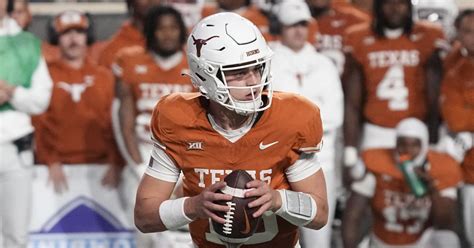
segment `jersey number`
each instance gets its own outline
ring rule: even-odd
[[[429,209],[418,209],[414,210],[402,209],[398,209],[393,206],[384,208],[383,213],[386,221],[385,224],[385,230],[396,233],[400,233],[404,231],[409,234],[416,234],[420,232],[424,224],[428,217],[429,213]],[[410,225],[406,226],[398,222],[398,220],[405,221],[410,219],[415,221]]]
[[[408,90],[406,86],[405,86],[403,65],[394,65],[389,68],[384,77],[377,87],[376,94],[379,99],[384,100],[388,100],[388,106],[390,110],[395,111],[400,111],[407,110],[409,106],[408,99]]]

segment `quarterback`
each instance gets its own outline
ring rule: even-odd
[[[247,206],[258,209],[252,217],[262,217],[256,232],[242,247],[298,247],[298,225],[316,229],[323,227],[327,221],[327,201],[324,175],[316,155],[321,148],[323,133],[319,109],[309,101],[299,96],[287,93],[273,93],[270,72],[270,61],[272,53],[258,28],[245,18],[233,13],[219,13],[201,20],[192,31],[187,43],[187,57],[192,81],[201,93],[175,93],[162,98],[154,110],[151,123],[152,138],[154,145],[149,165],[138,189],[135,210],[135,224],[143,232],[159,232],[189,224],[194,245],[198,247],[225,247],[210,224],[210,220],[223,224],[225,220],[219,217],[215,212],[227,212],[231,209],[214,201],[230,201],[233,196],[215,192],[226,187],[223,178],[232,171],[238,169],[246,170],[255,180],[247,183],[244,197],[257,197]],[[172,200],[168,199],[181,171],[184,175],[183,184],[184,197]],[[296,196],[300,201],[287,201]]]

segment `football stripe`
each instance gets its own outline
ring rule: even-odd
[[[234,188],[227,185],[226,185],[224,189],[220,190],[225,194],[231,195],[238,198],[245,198],[245,192],[252,190],[250,189],[244,189]]]

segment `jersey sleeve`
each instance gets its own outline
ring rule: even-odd
[[[165,105],[167,98],[165,95],[158,103],[155,107],[153,111],[150,125],[151,133],[151,138],[155,148],[156,147],[162,149],[178,168],[181,163],[179,155],[179,153],[176,148],[179,146],[179,141],[170,137],[175,128],[179,128],[175,125],[174,125],[170,117],[173,113],[170,113],[164,105]]]
[[[441,192],[446,189],[458,187],[462,182],[462,174],[460,166],[453,158],[446,154],[442,153],[437,153],[429,152],[428,159],[431,165],[431,168],[429,172],[434,181],[435,186],[437,190]]]
[[[418,34],[423,37],[420,43],[420,49],[424,55],[428,58],[432,55],[433,52],[437,50],[448,51],[450,47],[450,45],[448,41],[447,41],[443,32],[440,28],[431,24],[424,24],[423,22],[424,27],[423,34]],[[416,33],[414,37],[416,37]]]
[[[359,46],[361,45],[360,36],[359,32],[357,32],[357,28],[361,25],[356,25],[349,28],[344,32],[343,37],[343,52],[348,55],[350,55],[359,63],[361,63],[361,59],[358,52],[360,50]]]
[[[127,75],[127,65],[130,64],[134,64],[136,63],[130,61],[133,60],[134,55],[144,52],[143,48],[142,48],[138,46],[132,46],[134,47],[129,47],[123,48],[120,50],[118,52],[115,56],[111,65],[112,71],[116,77],[117,77],[123,80]]]
[[[179,178],[180,172],[181,170],[175,165],[173,160],[168,156],[165,151],[165,147],[161,145],[157,145],[159,144],[156,140],[154,145],[149,163],[145,173],[153,177],[164,181],[171,182],[177,182]]]
[[[323,130],[320,114],[319,108],[315,107],[313,111],[308,112],[309,117],[305,123],[300,123],[303,124],[299,133],[299,138],[298,136],[299,141],[296,148],[299,153],[315,153],[319,152],[322,148],[323,144],[322,140]]]
[[[309,154],[303,153],[297,161],[291,166],[286,169],[285,173],[290,183],[300,181],[310,176],[319,171],[321,167],[319,159],[317,155],[313,153]]]

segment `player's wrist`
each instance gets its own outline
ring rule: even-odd
[[[190,219],[195,220],[197,217],[196,204],[195,204],[197,195],[193,197],[187,197],[184,202],[184,214]]]
[[[282,204],[282,200],[280,194],[277,190],[272,190],[272,196],[273,199],[271,211],[274,212],[275,212],[280,209]]]
[[[356,147],[352,146],[346,146],[344,149],[344,166],[349,168],[354,167],[358,160],[358,152]]]
[[[159,216],[163,225],[169,230],[175,230],[194,221],[185,213],[185,204],[188,197],[179,198],[171,200],[167,200],[161,203],[159,209]]]

